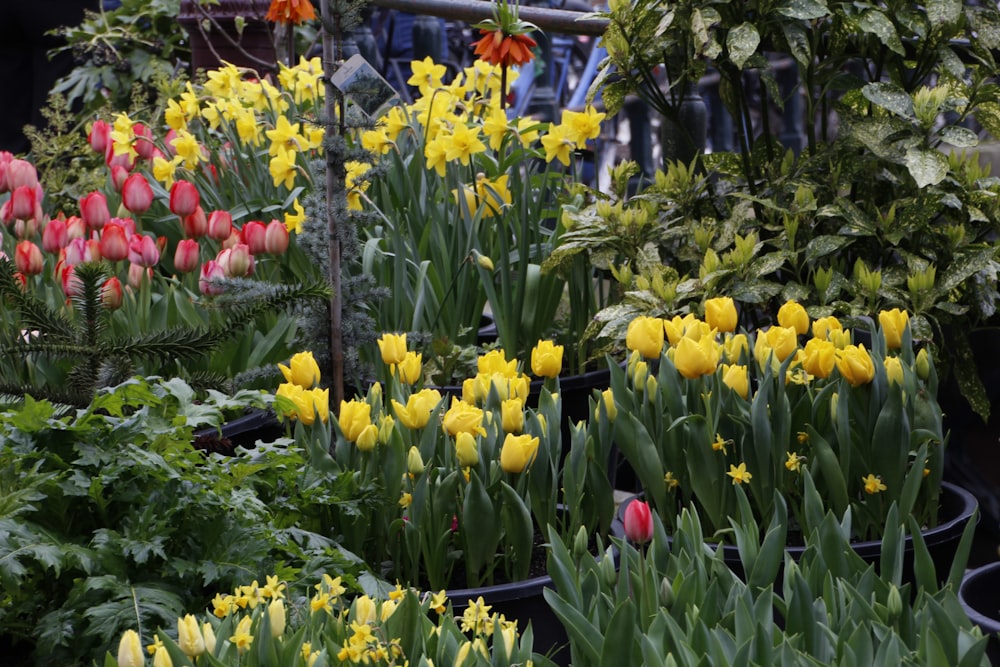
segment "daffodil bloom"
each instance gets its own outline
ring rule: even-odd
[[[479,137],[477,130],[465,125],[458,125],[452,131],[445,144],[445,160],[450,161],[458,160],[463,166],[468,166],[472,155],[486,151],[486,146]]]
[[[294,214],[286,211],[284,218],[284,223],[287,230],[291,233],[301,233],[305,217],[304,209],[299,202],[297,197],[293,203]]]
[[[435,63],[429,56],[420,61],[414,60],[410,62],[412,75],[407,81],[408,84],[416,87],[420,90],[421,94],[426,95],[434,89],[442,85],[442,80],[447,71],[444,65]]]
[[[784,464],[789,471],[796,472],[800,472],[802,460],[795,452],[788,452],[786,460]]]
[[[204,154],[200,145],[194,135],[183,129],[177,132],[177,136],[172,141],[172,145],[177,156],[182,158],[185,168],[191,170],[195,169],[200,162],[207,159]]]
[[[385,127],[377,127],[370,130],[367,130],[362,133],[361,141],[363,148],[377,155],[383,155],[389,152],[392,146],[392,142]]]
[[[550,124],[548,131],[541,139],[542,146],[546,149],[546,161],[551,162],[556,159],[565,166],[569,166],[570,162],[570,157],[575,147],[575,142],[570,138],[568,129],[562,125]]]
[[[567,128],[567,136],[576,143],[576,148],[582,149],[586,148],[588,140],[596,139],[600,136],[601,128],[601,121],[605,118],[606,114],[602,112],[597,112],[593,106],[588,105],[582,113],[568,110],[563,110],[560,123]]]
[[[730,469],[727,475],[731,477],[733,485],[749,482],[752,478],[752,474],[747,471],[745,462],[741,462],[738,466],[730,465]]]
[[[292,124],[285,116],[282,115],[277,117],[274,129],[265,131],[265,135],[271,142],[269,149],[269,155],[274,156],[287,151],[296,152],[302,150],[302,140],[300,134],[300,127],[299,123]]]
[[[665,473],[664,480],[665,485],[668,491],[674,491],[679,487],[680,483],[674,476],[672,472],[669,471]]]
[[[720,434],[716,434],[716,438],[712,445],[713,451],[721,451],[724,455],[727,454],[727,446],[732,442],[728,440],[724,440]]]
[[[461,623],[461,628],[463,632],[473,632],[479,634],[485,631],[487,625],[492,629],[492,623],[488,623],[490,617],[489,612],[493,607],[490,605],[486,605],[482,596],[479,596],[474,602],[470,600],[470,604],[463,612]]]
[[[239,621],[234,634],[230,638],[230,642],[237,647],[238,652],[241,654],[247,650],[253,642],[254,638],[250,633],[252,617],[246,616]]]
[[[168,160],[156,154],[153,159],[153,167],[152,171],[155,179],[163,184],[165,188],[169,189],[174,185],[176,169],[182,161],[182,157],[176,156],[170,160]]]
[[[446,156],[447,152],[447,138],[439,136],[427,142],[425,148],[426,167],[428,170],[433,169],[440,177],[445,178],[447,162]]]
[[[279,151],[278,154],[273,156],[269,163],[269,171],[273,179],[275,187],[282,184],[289,189],[293,187],[297,173],[296,154],[291,151]]]
[[[871,495],[887,490],[887,486],[882,482],[881,478],[869,473],[867,476],[862,478],[865,492]]]

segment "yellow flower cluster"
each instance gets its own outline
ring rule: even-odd
[[[320,380],[320,369],[311,352],[301,352],[292,356],[289,366],[277,364],[286,381],[279,386],[275,396],[285,398],[284,407],[278,406],[279,412],[285,416],[300,420],[303,424],[312,425],[317,418],[325,424],[329,418],[329,389],[320,389],[316,386]]]

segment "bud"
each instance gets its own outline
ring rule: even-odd
[[[930,357],[925,347],[919,350],[916,356],[915,365],[916,373],[921,380],[926,381],[930,375]]]
[[[646,386],[647,400],[654,400],[658,389],[658,382],[656,376],[651,374],[647,377],[646,382]]]
[[[925,270],[916,272],[907,278],[907,286],[909,291],[913,295],[932,289],[934,287],[936,276],[936,267],[930,264]]]
[[[425,468],[419,449],[412,445],[408,453],[407,462],[408,472],[412,475],[416,476],[421,474],[424,472]]]
[[[139,173],[132,173],[124,182],[122,186],[122,204],[126,209],[134,214],[141,214],[147,211],[151,207],[153,200],[153,192],[148,182],[143,174]]]
[[[106,197],[100,192],[94,191],[80,199],[80,205],[81,217],[90,230],[101,229],[111,218],[107,203]]]
[[[144,663],[144,658],[142,652],[141,641],[137,632],[130,629],[125,632],[120,640],[117,657],[117,662],[119,667],[143,667]]]
[[[176,270],[182,273],[186,273],[194,271],[198,269],[200,262],[200,247],[197,241],[193,239],[182,239],[178,244],[175,251],[174,262],[174,266]]]
[[[44,265],[44,261],[41,249],[31,241],[23,240],[18,243],[15,248],[15,265],[18,271],[26,276],[39,274],[43,271]]]
[[[208,226],[208,222],[206,216],[202,207],[197,206],[191,214],[182,218],[182,226],[185,236],[194,239],[200,238],[206,234]]]
[[[669,578],[664,577],[661,581],[659,589],[659,600],[660,606],[668,610],[671,608],[674,600],[674,593],[672,583]]]
[[[648,367],[646,361],[640,361],[635,364],[633,379],[633,385],[637,391],[643,391],[645,387],[645,383],[648,372]]]
[[[289,234],[287,229],[283,222],[276,220],[272,220],[265,228],[264,244],[266,253],[277,255],[284,254],[288,247],[289,243]]]
[[[215,210],[208,216],[207,235],[211,238],[218,241],[224,241],[228,239],[232,231],[232,216],[228,211],[222,210]]]
[[[839,398],[838,393],[835,392],[831,394],[830,401],[830,409],[831,419],[836,423],[838,416],[838,412]]]
[[[256,255],[263,253],[266,249],[266,227],[263,222],[257,221],[247,221],[240,230],[241,241],[248,246],[251,254]]]
[[[199,290],[204,295],[217,295],[223,293],[224,288],[218,283],[226,278],[225,272],[219,263],[213,260],[208,260],[202,267],[199,280]]]
[[[135,234],[129,240],[129,248],[128,255],[129,261],[143,267],[152,267],[156,265],[159,260],[160,252],[156,241],[153,237],[142,234]]]
[[[199,206],[200,200],[200,195],[197,189],[191,182],[180,180],[175,182],[171,189],[169,203],[169,207],[172,212],[182,218],[184,218],[194,213]]]
[[[121,283],[118,277],[112,276],[103,283],[101,290],[101,301],[103,306],[109,310],[116,310],[121,307],[123,299],[123,292]]]
[[[890,385],[895,384],[901,387],[903,386],[904,377],[902,364],[899,358],[894,356],[892,357],[886,357],[883,361],[888,381]]]
[[[48,221],[43,228],[42,243],[43,248],[46,252],[57,253],[70,242],[69,241],[66,221],[60,218],[55,218]]]
[[[476,465],[479,459],[478,447],[474,436],[470,433],[462,431],[456,435],[456,457],[461,467],[470,467]]]
[[[385,446],[389,441],[395,428],[395,419],[390,415],[383,415],[379,422],[378,433],[378,442]]]
[[[127,232],[123,226],[119,225],[108,224],[102,229],[99,243],[100,253],[103,258],[113,262],[124,260],[129,256],[129,242]]]
[[[379,429],[373,424],[369,424],[364,427],[359,435],[355,444],[360,451],[365,452],[372,451],[379,440]]]
[[[613,391],[610,388],[603,391],[601,396],[607,415],[609,421],[613,423],[617,417],[618,411],[614,399]],[[595,419],[599,418],[600,407],[599,405],[595,411]]]
[[[286,626],[286,614],[283,601],[280,598],[272,600],[267,609],[270,625],[272,638],[279,638],[283,633]]]
[[[199,626],[196,619],[193,615],[189,614],[182,618],[178,618],[178,644],[184,654],[191,658],[195,658],[205,652],[205,643]]]
[[[903,604],[900,592],[897,586],[894,583],[890,585],[890,589],[887,597],[886,606],[888,614],[888,620],[889,624],[893,624],[898,620],[902,613],[903,609]]]
[[[492,260],[487,256],[482,254],[476,253],[476,260],[479,266],[489,271],[494,271],[494,264]]]
[[[589,538],[585,527],[581,525],[578,530],[574,538],[572,553],[574,559],[579,560],[585,557],[588,553]]]

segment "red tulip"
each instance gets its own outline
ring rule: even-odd
[[[41,250],[36,244],[30,241],[25,240],[19,242],[15,248],[15,265],[19,271],[25,275],[36,275],[42,272],[44,265],[44,261]]]
[[[26,220],[18,219],[14,222],[14,235],[20,240],[33,240],[41,227],[40,223],[33,217]]]
[[[195,211],[191,214],[182,218],[182,226],[186,237],[193,238],[200,238],[206,234],[208,227],[208,223],[203,209],[199,205]]]
[[[173,213],[183,218],[188,216],[194,213],[198,207],[200,202],[200,196],[198,190],[191,182],[180,180],[175,182],[171,189],[169,207]]]
[[[112,183],[116,192],[121,192],[125,182],[130,175],[130,172],[124,167],[120,165],[116,165],[110,168]]]
[[[88,135],[88,142],[94,151],[101,154],[105,153],[109,142],[109,138],[111,127],[105,120],[98,120],[94,122]]]
[[[136,234],[129,239],[128,258],[133,265],[137,265],[148,268],[156,265],[159,260],[160,253],[155,240],[153,237],[140,234]]]
[[[634,500],[626,506],[624,517],[624,529],[626,537],[632,542],[639,544],[651,541],[653,533],[653,522],[650,508],[645,501]]]
[[[282,254],[287,250],[289,243],[289,236],[287,228],[283,222],[278,220],[273,220],[266,226],[265,235],[265,251],[271,254],[278,255]]]
[[[149,160],[152,156],[154,148],[152,131],[148,127],[142,123],[134,123],[132,129],[135,139],[134,147],[139,157],[145,160]]]
[[[88,228],[93,230],[100,229],[109,222],[111,218],[105,195],[99,191],[94,191],[83,197],[80,201],[81,216]]]
[[[174,261],[174,265],[177,271],[184,273],[188,273],[197,269],[199,265],[199,261],[200,247],[197,241],[193,239],[183,239],[178,244],[175,252]]]
[[[82,284],[79,279],[75,277],[75,266],[71,265],[64,265],[60,271],[60,279],[63,290],[67,297],[72,297],[81,294],[82,290]]]
[[[5,205],[3,211],[3,216],[4,222],[8,224],[15,220],[23,220],[32,219],[35,217],[37,198],[37,192],[35,188],[23,185],[13,189],[10,199],[8,201],[9,206]]]
[[[7,173],[10,162],[14,159],[13,154],[7,151],[0,151],[0,194],[10,191],[9,182]]]
[[[224,280],[226,275],[222,267],[215,260],[208,260],[202,267],[199,282],[199,288],[202,294],[207,295],[217,295],[222,293],[224,289],[218,282]]]
[[[27,280],[24,274],[15,271],[14,275],[14,279],[22,293],[27,293]]]
[[[232,230],[232,216],[228,211],[222,210],[215,210],[209,215],[208,222],[207,235],[211,238],[218,241],[223,241],[229,238]]]
[[[101,230],[100,247],[100,253],[102,257],[110,261],[114,262],[123,260],[129,257],[129,238],[124,227],[116,224],[108,224]]]
[[[247,245],[251,254],[256,255],[265,252],[266,248],[266,228],[263,222],[257,221],[250,221],[245,223],[240,231],[242,243]]]
[[[101,297],[102,305],[109,310],[115,310],[121,307],[123,299],[123,292],[120,280],[116,277],[111,277],[104,282],[101,289]]]
[[[81,238],[85,238],[87,234],[87,228],[81,217],[73,215],[69,217],[66,222],[67,232],[68,239]]]
[[[122,187],[122,202],[125,208],[134,214],[142,214],[150,208],[153,200],[153,192],[145,176],[140,173],[132,173],[125,181]]]
[[[48,221],[43,228],[42,241],[42,247],[46,252],[57,253],[68,244],[69,240],[68,235],[68,230],[66,221],[60,218],[55,218]]]
[[[27,186],[33,188],[39,185],[37,171],[34,165],[26,160],[16,159],[12,159],[7,166],[7,180],[9,188],[12,191],[21,186]]]

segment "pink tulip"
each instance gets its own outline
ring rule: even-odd
[[[128,170],[124,167],[120,165],[116,165],[110,168],[112,184],[116,192],[121,192],[125,182],[128,178],[130,174]]]
[[[223,241],[229,238],[232,230],[232,216],[228,211],[222,210],[215,210],[209,215],[208,222],[207,235],[211,238],[218,241]]]
[[[94,191],[80,199],[80,206],[81,216],[89,229],[95,230],[100,229],[109,222],[111,218],[105,195],[98,191]]]
[[[218,282],[225,279],[226,275],[222,267],[215,260],[208,260],[202,267],[199,280],[199,288],[202,294],[207,295],[217,295],[223,293],[224,289]]]
[[[55,218],[48,221],[43,228],[42,241],[42,246],[45,251],[51,253],[57,253],[69,243],[67,224],[65,220],[59,218]]]
[[[626,506],[624,518],[624,529],[626,537],[633,543],[642,544],[651,540],[653,535],[653,522],[650,508],[645,501],[634,500]]]
[[[0,194],[5,193],[10,191],[9,182],[7,173],[10,162],[14,159],[13,154],[7,151],[0,151]]]
[[[205,235],[208,229],[208,221],[202,208],[198,206],[195,211],[191,214],[182,218],[182,226],[186,237],[197,239]]]
[[[94,151],[103,155],[106,151],[109,141],[111,126],[105,121],[100,119],[94,122],[88,135],[88,142]]]
[[[175,252],[174,261],[175,270],[184,273],[192,272],[198,268],[200,259],[200,247],[197,241],[193,239],[183,239],[178,244]]]
[[[25,220],[17,219],[14,224],[14,233],[17,238],[21,240],[32,240],[37,235],[41,225],[34,217]]]
[[[242,243],[230,248],[224,249],[217,256],[216,261],[222,268],[227,277],[243,277],[253,272],[253,257],[247,245]]]
[[[25,240],[19,242],[15,248],[15,265],[20,272],[27,276],[40,274],[44,267],[44,261],[41,250],[35,243]]]
[[[21,186],[26,186],[33,188],[39,185],[37,171],[34,165],[28,161],[14,158],[7,164],[7,180],[9,189],[12,191]]]
[[[134,289],[140,289],[143,280],[152,280],[153,273],[152,268],[147,268],[137,264],[130,264],[128,271],[128,285]]]
[[[91,246],[86,239],[80,238],[75,239],[71,239],[67,245],[63,250],[63,259],[67,265],[73,266],[85,262],[92,261],[96,259],[93,255]]]
[[[68,239],[81,238],[85,238],[88,231],[84,222],[81,217],[73,215],[69,217],[66,222],[67,233]]]
[[[142,123],[134,123],[132,129],[136,140],[134,146],[138,156],[144,160],[149,160],[152,156],[155,146],[153,143],[153,133],[147,126]]]
[[[180,180],[175,182],[171,189],[169,205],[170,210],[176,215],[183,218],[188,216],[194,213],[198,207],[200,202],[200,196],[198,190],[191,182]]]
[[[283,222],[278,220],[273,220],[266,226],[265,235],[265,251],[270,254],[279,255],[283,254],[287,250],[289,243],[289,236],[287,228]]]
[[[101,288],[101,301],[103,306],[109,310],[116,310],[121,307],[123,299],[123,292],[121,283],[118,278],[113,276],[105,280]]]
[[[265,235],[266,237],[266,227],[261,221],[250,221],[245,223],[240,231],[242,243],[247,245],[251,254],[256,255],[265,252],[266,246]]]
[[[121,190],[122,192],[122,202],[125,208],[134,214],[140,215],[145,212],[151,207],[153,199],[153,192],[147,180],[143,174],[139,173],[133,173],[125,180]]]
[[[120,225],[112,224],[108,224],[101,230],[100,247],[100,252],[102,257],[110,261],[114,262],[123,260],[129,257],[130,244],[128,236],[124,227]]]
[[[67,265],[62,267],[59,272],[60,280],[64,294],[68,297],[79,296],[82,292],[82,283],[75,275],[75,266],[71,265]]]
[[[105,153],[105,161],[108,168],[113,170],[116,166],[124,168],[126,172],[130,172],[134,166],[134,159],[130,152],[126,150],[122,153],[116,154],[114,150],[113,142],[109,141]]]
[[[128,256],[129,260],[133,265],[137,265],[148,268],[156,265],[159,260],[160,252],[157,246],[156,241],[153,237],[140,234],[136,234],[129,239]]]
[[[3,209],[3,221],[8,224],[14,220],[22,220],[33,219],[36,211],[37,197],[37,193],[36,188],[25,185],[14,188],[8,201],[9,206],[5,205]]]

